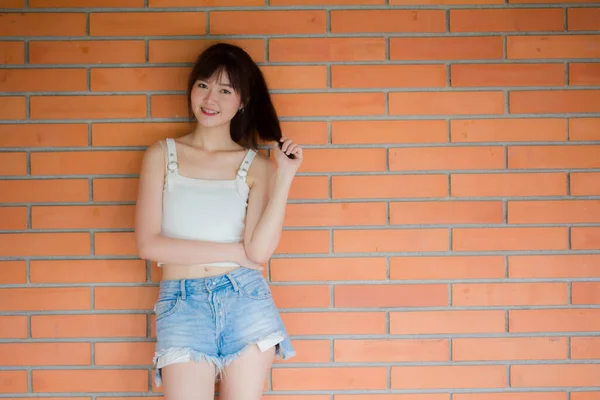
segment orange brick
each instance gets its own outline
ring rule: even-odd
[[[319,5],[317,6],[326,5],[375,5],[384,4],[386,0],[270,0],[270,5],[275,6],[300,5]]]
[[[208,7],[218,7],[241,6],[263,6],[264,4],[263,0],[149,0],[149,7]]]
[[[391,92],[389,95],[389,115],[464,115],[487,114],[502,114],[504,111],[504,94],[501,92]]]
[[[579,195],[583,196],[590,195],[600,195],[600,173],[589,172],[582,172],[580,173],[572,173],[570,176],[570,193],[575,196]]]
[[[591,304],[600,304],[600,292],[597,290],[600,289],[600,284],[597,282],[572,282],[572,298],[571,300],[572,304],[586,305]]]
[[[0,289],[0,309],[7,311],[33,311],[76,310],[90,310],[90,288],[56,288],[10,288]]]
[[[327,88],[327,68],[324,66],[262,66],[261,68],[268,86],[271,89],[306,89]]]
[[[415,307],[440,307],[448,305],[448,286],[443,284],[417,284],[395,285],[366,285],[335,285],[334,290],[335,301],[334,306],[340,308],[360,308]]]
[[[107,365],[111,366],[134,365],[142,365],[151,366],[156,344],[152,342],[113,342],[109,343],[94,343],[95,365]]]
[[[596,400],[600,399],[600,392],[597,391],[593,392],[589,392],[581,391],[583,392],[576,391],[578,392],[573,392],[569,393],[571,394],[570,400]]]
[[[26,283],[27,277],[26,265],[25,261],[0,261],[0,284],[15,284]]]
[[[87,88],[87,73],[85,69],[5,69],[0,71],[0,89],[4,92],[36,92],[59,91],[85,91]]]
[[[41,152],[31,154],[31,167],[32,175],[61,175],[86,174],[135,174],[139,173],[143,152],[139,151],[87,151],[85,152],[49,152],[45,153]]]
[[[0,234],[2,245],[0,248],[0,256],[5,257],[16,256],[20,257],[27,256],[49,256],[72,255],[88,255],[90,252],[90,237],[88,233],[16,233],[14,234]]]
[[[571,359],[595,359],[600,358],[600,338],[596,337],[571,337]]]
[[[0,373],[0,381],[2,384],[0,387],[0,393],[24,393],[28,392],[28,371],[22,371],[18,370],[8,371],[2,370]]]
[[[212,39],[196,40],[185,39],[179,40],[172,40],[149,40],[149,63],[156,63],[185,62],[195,62],[200,53],[213,44],[220,42],[233,44],[242,47],[252,58],[256,62],[265,62],[265,47],[263,39],[228,39],[216,40]],[[169,5],[174,4],[174,0],[167,0]]]
[[[526,393],[520,392],[487,393],[457,393],[453,394],[453,399],[456,400],[522,400],[524,395],[529,400],[567,400],[567,393],[562,392],[535,392],[527,391]]]
[[[568,288],[566,283],[488,283],[484,284],[452,284],[452,305],[457,306],[499,306],[554,305],[565,305],[569,303]]]
[[[94,309],[101,310],[151,310],[157,300],[158,294],[158,288],[154,287],[96,287],[94,290]]]
[[[34,119],[94,119],[117,118],[141,118],[146,116],[146,97],[142,95],[119,96],[111,95],[96,95],[92,96],[32,96],[30,100],[31,108],[31,117]]]
[[[329,196],[329,180],[327,177],[315,176],[316,177],[308,176],[296,176],[293,182],[289,194],[289,199],[327,199]]]
[[[335,230],[333,239],[334,243],[334,252],[339,253],[354,252],[411,252],[434,251],[448,251],[448,229],[384,229],[382,230]]]
[[[75,229],[98,228],[133,228],[134,216],[135,207],[131,205],[115,206],[111,205],[107,206],[34,206],[32,209],[32,227],[35,229]]]
[[[116,178],[112,179],[108,178],[93,179],[93,191],[94,201],[102,202],[103,201],[136,201],[138,192],[138,178]]]
[[[394,202],[390,203],[390,223],[395,225],[406,224],[414,224],[418,225],[425,224],[467,224],[490,223],[503,223],[503,203],[494,201],[422,201],[420,202]]]
[[[458,87],[523,86],[563,86],[565,82],[564,64],[456,64],[451,66],[451,86]]]
[[[436,394],[370,394],[362,395],[358,394],[339,395],[335,395],[335,400],[449,400],[449,394],[440,393]]]
[[[0,120],[20,120],[25,119],[26,115],[26,106],[25,97],[18,97],[14,96],[10,97],[4,96],[0,98]]]
[[[27,172],[27,162],[26,153],[22,152],[4,152],[0,154],[0,176],[12,176],[25,175]]]
[[[27,216],[28,212],[26,207],[0,207],[0,229],[5,230],[23,230],[27,229]]]
[[[487,365],[469,366],[454,365],[450,366],[395,366],[391,368],[391,389],[445,389],[502,388],[506,386],[507,381],[506,368],[501,365]]]
[[[98,392],[102,391],[113,392],[135,392],[146,391],[148,386],[148,370],[104,370],[36,370],[32,372],[33,392]]]
[[[528,196],[553,196],[566,195],[566,173],[494,173],[492,174],[451,174],[451,195],[454,197],[489,197]]]
[[[568,358],[568,339],[564,337],[503,337],[501,338],[454,338],[452,341],[452,360],[457,361],[480,361],[503,360],[564,360]]]
[[[289,334],[293,336],[300,335],[331,335],[342,334],[346,335],[351,334],[382,334],[386,333],[385,312],[326,312],[310,313],[300,312],[298,313],[282,313],[282,319]]]
[[[79,147],[88,145],[88,126],[85,124],[2,124],[0,127],[0,147]]]
[[[596,58],[600,57],[600,48],[597,44],[600,39],[600,35],[555,35],[551,36],[507,36],[507,55],[508,59],[552,59],[577,58]]]
[[[86,7],[103,8],[103,7],[110,8],[123,8],[144,7],[144,0],[29,0],[29,7],[36,8],[82,8]]]
[[[316,368],[288,368],[274,369],[272,372],[272,386],[274,391],[285,390],[368,390],[385,389],[387,386],[387,367],[318,367]]]
[[[339,258],[307,258],[285,259],[272,259],[270,262],[271,280],[274,282],[279,281],[312,281],[321,282],[325,281],[386,280],[386,263],[385,258]]]
[[[95,243],[94,254],[99,255],[130,255],[137,256],[138,254],[135,239],[135,234],[128,232],[107,232],[103,233],[95,233]]]
[[[187,79],[191,69],[186,67],[170,67],[146,68],[91,68],[91,90],[107,92],[114,91],[164,91],[173,90],[184,91],[187,87]]]
[[[381,172],[386,170],[386,154],[385,149],[350,149],[308,149],[304,150],[304,159],[299,171],[302,172],[327,172],[331,173],[340,172]]]
[[[330,289],[328,285],[293,286],[285,285],[287,286],[272,286],[271,289],[275,303],[280,308],[328,308],[330,304]]]
[[[92,124],[92,146],[148,146],[160,140],[170,137],[177,137],[190,132],[193,128],[190,123],[180,122],[142,122],[138,123],[96,123]]]
[[[477,147],[434,147],[420,148],[416,147],[394,148],[390,149],[389,164],[392,171],[445,170],[495,169],[504,169],[505,161],[504,149],[498,146],[479,146]]]
[[[0,338],[4,339],[13,338],[28,338],[28,325],[27,316],[0,316]]]
[[[10,65],[13,64],[24,64],[24,42],[0,41],[0,64]]]
[[[272,99],[279,116],[343,116],[366,115],[383,115],[385,111],[385,95],[381,93],[298,93],[294,94],[273,94]]]
[[[206,17],[204,12],[130,12],[126,13],[90,13],[90,36],[140,36],[173,35],[202,35],[206,33]]]
[[[88,181],[83,179],[37,180],[29,179],[27,180],[4,180],[0,181],[0,202],[11,203],[61,202],[83,202],[88,201],[89,197],[88,192]]]
[[[596,86],[600,85],[600,64],[588,63],[572,63],[569,67],[569,85],[587,85]]]
[[[445,197],[448,192],[447,176],[443,175],[422,175],[375,175],[353,176],[332,176],[332,197],[345,199],[350,198],[420,198]]]
[[[390,333],[394,335],[401,334],[449,334],[472,333],[496,333],[505,332],[505,315],[503,310],[472,310],[464,311],[453,310],[451,311],[428,311],[390,312]]]
[[[412,38],[390,38],[390,60],[432,60],[436,61],[447,60],[478,60],[499,59],[503,59],[503,43],[501,37],[493,37],[434,37]]]
[[[274,364],[303,363],[326,363],[331,361],[330,350],[331,345],[329,340],[292,340],[292,344],[298,354],[293,358],[289,360],[282,360],[278,359],[274,361]],[[312,398],[309,396],[301,396],[303,397],[296,400],[308,400]],[[276,399],[279,397],[266,397],[266,400]]]
[[[572,228],[571,235],[572,244],[571,248],[573,249],[582,250],[587,249],[591,250],[596,249],[600,246],[600,228],[594,227],[575,227],[577,228]]]
[[[596,141],[600,140],[600,118],[574,118],[568,120],[569,130],[569,139],[572,141]]]
[[[88,343],[4,343],[0,344],[0,365],[5,366],[45,366],[68,365],[90,365],[91,361],[91,345]]]
[[[600,30],[600,8],[569,8],[567,12],[568,18],[567,22],[569,31],[595,31]]]
[[[324,121],[281,121],[282,135],[290,138],[297,143],[302,144],[328,144],[328,123]]]
[[[2,4],[3,8],[24,8],[25,6],[25,1],[23,0],[5,0]]]
[[[300,10],[289,11],[212,11],[210,14],[210,34],[225,34],[229,35],[234,34],[242,34],[246,35],[257,34],[265,35],[280,34],[321,34],[326,32],[326,10]]]
[[[441,65],[331,65],[332,83],[332,88],[402,88],[431,87],[446,87],[446,67]]]
[[[423,5],[427,4],[436,5],[451,5],[455,4],[460,5],[486,4],[504,4],[504,0],[390,0],[390,5]]]
[[[590,2],[595,4],[596,0],[510,0],[507,2],[518,4],[518,3],[527,4],[535,4],[539,3],[548,4],[554,4],[561,3],[559,4],[568,3],[566,4],[573,3],[585,3]]]
[[[335,10],[331,11],[331,32],[336,33],[349,33],[360,32],[373,33],[396,32],[424,33],[435,32],[445,32],[446,28],[446,19],[444,10],[388,10]]]
[[[557,8],[551,8],[543,9],[492,9],[450,10],[450,32],[513,32],[536,31],[563,31],[564,23],[564,10]]]
[[[558,90],[556,91],[546,91],[542,92],[536,91],[522,91],[510,93],[510,113],[579,113],[600,112],[600,90]]]
[[[600,168],[600,160],[598,153],[600,146],[586,145],[576,146],[509,146],[508,151],[508,168],[513,169],[539,169],[568,168],[572,169],[577,168]]]
[[[509,278],[579,278],[600,277],[600,255],[588,255],[571,254],[567,255],[547,255],[525,256],[508,256]]]
[[[566,137],[566,124],[564,119],[542,119],[538,118],[532,119],[513,118],[509,119],[463,119],[450,121],[451,138],[451,142],[514,142],[525,141],[529,142],[534,141],[564,141]]]
[[[600,373],[600,365],[588,364],[581,364],[561,365],[558,364],[554,365],[513,365],[510,367],[511,375],[511,387],[529,387],[533,386],[540,387],[565,387],[588,386],[598,386],[600,383],[598,377]]]
[[[269,61],[274,62],[304,62],[327,61],[364,61],[385,60],[385,38],[274,38],[269,40]]]
[[[386,144],[407,143],[411,144],[418,143],[443,143],[448,141],[448,133],[447,122],[442,120],[395,120],[391,121],[381,120],[370,120],[364,121],[331,121],[332,137],[332,143],[337,144]]]
[[[557,200],[553,201],[508,201],[508,223],[596,223],[600,222],[600,201],[594,200]]]
[[[334,356],[336,362],[371,362],[375,363],[392,362],[421,362],[448,361],[449,340],[445,339],[425,339],[421,340],[409,339],[380,339],[378,340],[335,340],[334,345]]]
[[[36,283],[93,283],[142,282],[146,281],[146,269],[145,262],[141,260],[32,260],[30,263],[30,274],[31,282]]]
[[[288,204],[283,226],[322,226],[385,225],[387,221],[386,203],[329,203],[327,204]]]
[[[86,13],[31,13],[10,13],[0,14],[0,18],[2,18],[4,23],[0,25],[0,36],[13,36],[18,37],[41,36],[86,36]]]
[[[187,97],[183,95],[151,95],[151,116],[154,118],[191,118],[188,109]]]
[[[120,41],[33,41],[29,43],[29,60],[31,64],[102,64],[125,63],[143,63],[145,60],[145,47],[143,41],[126,40]]]
[[[318,230],[320,231],[310,230],[306,231],[296,230],[291,231],[285,230],[282,233],[280,241],[276,251],[277,254],[284,254],[301,253],[306,254],[325,253],[329,253],[329,232],[325,230]]]
[[[31,317],[32,338],[87,338],[106,337],[110,338],[119,337],[146,337],[146,315],[142,314],[117,314],[113,315],[103,314],[101,315],[35,315]]]
[[[413,257],[390,257],[390,279],[395,280],[423,280],[456,279],[499,279],[504,278],[504,259],[500,256],[448,256],[450,257],[438,256],[427,257],[421,256]]]
[[[544,310],[509,310],[509,332],[565,332],[574,331],[585,332],[596,331],[600,329],[600,309],[546,309]]]
[[[506,251],[529,250],[566,250],[568,247],[568,229],[560,227],[539,228],[535,227],[503,228],[457,228],[453,229],[453,250],[458,251]]]

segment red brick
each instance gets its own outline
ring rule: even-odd
[[[97,310],[151,310],[158,297],[158,288],[154,287],[96,287],[94,290],[94,303],[93,308]]]
[[[595,31],[600,30],[600,8],[569,8],[567,11],[568,20],[567,22],[569,31]]]
[[[88,180],[83,179],[45,179],[41,180],[35,179],[28,179],[26,180],[4,180],[0,181],[0,202],[13,203],[61,202],[84,202],[89,200]]]
[[[508,151],[508,168],[513,169],[561,169],[568,168],[572,169],[581,168],[600,168],[600,157],[598,157],[598,151],[600,151],[600,146],[586,145],[573,145],[569,146],[509,146]]]
[[[428,201],[414,202],[394,202],[390,203],[390,223],[395,225],[416,224],[414,225],[431,224],[468,224],[491,223],[502,223],[504,218],[503,213],[503,205],[501,202],[489,201]]]
[[[391,388],[396,389],[462,389],[485,388],[504,388],[507,382],[506,369],[503,365],[486,365],[470,366],[452,365],[450,366],[393,366],[391,376]]]
[[[91,13],[89,17],[90,19],[90,36],[154,36],[158,35],[162,36],[167,35],[202,35],[206,33],[206,20],[204,12],[130,12],[126,13]]]
[[[386,150],[374,148],[372,149],[348,148],[344,149],[308,149],[304,150],[304,159],[299,171],[302,172],[325,172],[329,173],[342,172],[383,172],[386,168]],[[360,162],[355,161],[360,159]]]
[[[0,207],[0,229],[5,230],[27,230],[27,218],[28,212],[26,207]]]
[[[352,33],[356,32],[373,33],[398,32],[423,33],[436,32],[445,32],[446,25],[445,21],[446,19],[444,10],[387,10],[335,10],[331,11],[331,33]]]
[[[101,8],[105,7],[110,8],[125,8],[144,7],[144,0],[29,0],[29,7],[36,8],[86,8],[90,7],[97,8]]]
[[[359,120],[355,121],[331,121],[332,138],[331,140],[333,144],[387,144],[406,143],[410,144],[421,143],[444,143],[448,141],[448,125],[446,121],[440,120]]]
[[[389,163],[391,171],[444,170],[442,171],[453,170],[503,169],[505,162],[504,149],[498,146],[479,146],[477,147],[427,147],[420,148],[416,147],[394,148],[390,149]]]
[[[572,118],[568,120],[569,130],[569,139],[572,141],[600,141],[600,118]]]
[[[260,66],[268,86],[271,89],[306,89],[327,88],[327,68],[324,66]]]
[[[308,281],[320,282],[325,281],[382,280],[386,280],[386,265],[385,258],[363,258],[337,258],[287,258],[283,259],[275,258],[270,261],[271,280],[275,282],[279,281],[283,282]]]
[[[31,317],[32,338],[92,338],[105,337],[109,338],[120,337],[146,337],[146,315],[142,314],[117,314],[113,315],[105,314],[99,314],[95,315],[35,315]]]
[[[452,284],[452,306],[476,306],[480,307],[513,306],[560,305],[566,305],[569,303],[567,283],[496,283],[474,284]]]
[[[143,95],[94,95],[92,96],[33,96],[30,98],[31,114],[31,119],[96,119],[119,118],[142,118],[146,116],[146,97]]]
[[[448,251],[448,233],[447,229],[383,229],[381,230],[335,230],[333,239],[334,243],[334,252],[338,253],[359,252],[411,252],[434,251]]]
[[[410,284],[402,285],[336,285],[334,288],[334,306],[340,308],[376,308],[399,307],[440,307],[448,305],[448,286],[443,284],[420,284],[414,285]]]
[[[344,199],[353,198],[392,198],[396,199],[401,198],[438,198],[445,197],[448,192],[447,176],[442,175],[386,175],[341,176],[332,176],[332,197]]]
[[[82,147],[88,145],[88,126],[85,124],[2,124],[0,127],[0,147]]]
[[[428,311],[390,312],[390,333],[394,335],[407,334],[456,334],[467,333],[471,334],[478,333],[498,333],[505,332],[505,312],[502,310],[451,310],[449,311]]]
[[[390,60],[430,60],[434,61],[449,60],[474,60],[503,59],[503,46],[502,37],[434,37],[412,38],[390,38]]]
[[[24,43],[16,41],[0,41],[0,64],[10,65],[13,64],[24,64],[24,51]]]
[[[566,124],[564,119],[522,118],[501,119],[458,119],[450,121],[451,139],[452,142],[517,142],[524,141],[528,142],[537,141],[564,141],[566,137]]]
[[[0,385],[0,393],[28,393],[28,372],[26,371],[15,370],[9,371],[2,370],[0,373],[0,382],[2,382],[2,385]]]
[[[265,47],[263,39],[221,39],[223,40],[207,39],[198,40],[184,39],[179,40],[173,39],[168,40],[149,40],[149,63],[195,62],[200,53],[213,44],[220,42],[232,44],[242,47],[252,58],[256,62],[265,62]],[[169,4],[173,4],[172,0],[168,0]]]
[[[113,392],[135,392],[146,391],[148,386],[148,370],[104,370],[36,370],[32,372],[33,391],[38,393],[45,392],[98,392],[102,391]]]
[[[156,344],[152,342],[113,342],[109,343],[94,343],[95,365],[108,365],[113,366],[134,365],[138,366],[141,365],[152,366],[152,358],[155,352]]]
[[[591,332],[600,330],[600,309],[545,309],[541,310],[509,310],[509,332],[531,332],[535,333],[544,332],[568,332],[572,331],[587,332]]]
[[[49,342],[45,343],[0,343],[0,365],[5,366],[53,366],[62,365],[73,366],[90,365],[91,361],[91,344],[87,343],[56,343]]]
[[[0,284],[19,284],[26,283],[27,279],[26,262],[24,261],[0,261]]]
[[[327,61],[362,61],[385,60],[385,40],[382,38],[274,38],[269,40],[269,61],[274,62],[304,62]]]
[[[504,337],[500,338],[454,338],[452,341],[452,361],[460,361],[525,360],[566,360],[568,357],[568,339],[564,337]]]
[[[0,98],[0,120],[21,120],[25,119],[26,115],[26,106],[25,97],[17,96],[4,96]]]
[[[44,311],[67,310],[90,310],[90,289],[82,287],[80,288],[71,288],[58,287],[54,288],[10,288],[0,289],[0,310],[9,311]]]
[[[571,63],[569,66],[569,85],[579,85],[600,86],[600,64],[594,63]]]
[[[385,202],[379,203],[339,203],[317,204],[288,204],[286,214],[284,221],[284,226],[342,226],[365,225],[384,225],[387,223]]]
[[[280,241],[275,253],[278,254],[293,254],[297,253],[306,254],[329,253],[329,232],[325,230],[306,230],[308,231],[296,230],[291,231],[285,230],[282,233]]]
[[[571,337],[571,359],[595,359],[600,358],[600,337]]]
[[[463,280],[470,279],[499,279],[504,278],[504,260],[502,256],[416,256],[412,257],[390,257],[390,280],[446,280],[459,279]]]
[[[566,173],[494,173],[492,174],[451,174],[451,195],[454,197],[498,197],[527,196],[531,197],[536,196],[555,196],[566,195]]]
[[[600,57],[600,47],[598,43],[600,39],[600,35],[567,35],[535,36],[507,36],[507,55],[508,59],[554,59],[577,58],[596,58]],[[542,97],[537,100],[544,99]]]
[[[31,256],[59,256],[90,255],[90,237],[89,233],[59,233],[37,232],[35,233],[28,233],[0,234],[2,246],[0,246],[0,256],[5,257],[18,256],[16,257]]]
[[[331,65],[332,83],[332,88],[405,88],[428,87],[446,87],[446,67],[441,65]]]
[[[13,36],[18,37],[41,36],[67,36],[69,37],[86,35],[86,13],[38,13],[30,12],[28,13],[0,13],[0,18],[4,21],[0,26],[0,36]]]
[[[282,319],[290,335],[332,335],[341,334],[345,335],[352,334],[384,334],[386,330],[385,312],[323,312],[313,313],[303,312],[301,313],[288,313],[282,314]]]
[[[555,91],[546,91],[542,92],[536,91],[524,91],[512,92],[509,94],[510,102],[510,113],[583,113],[600,112],[600,90],[559,90]]]
[[[390,115],[465,115],[488,114],[502,114],[504,111],[504,94],[500,92],[455,92],[391,92],[389,95],[389,111]]]
[[[387,368],[383,367],[317,367],[315,368],[280,368],[272,370],[272,386],[274,391],[287,390],[370,390],[385,389],[387,385]]]
[[[121,91],[125,92],[128,91],[183,91],[187,89],[187,79],[191,69],[186,67],[171,67],[149,68],[91,68],[91,90],[104,92]]]
[[[536,31],[563,31],[564,19],[564,10],[557,8],[537,9],[492,9],[486,10],[482,9],[458,10],[450,10],[450,32],[513,32]]]
[[[115,205],[101,206],[96,205],[94,206],[34,206],[32,209],[32,227],[35,229],[76,229],[119,228],[133,228],[134,222],[135,206],[129,205],[113,206]]]
[[[344,340],[337,339],[334,343],[334,352],[335,362],[343,363],[362,362],[382,363],[385,362],[423,362],[448,361],[449,340],[445,339],[384,339],[362,340]]]
[[[322,10],[299,10],[290,11],[287,10],[283,11],[212,11],[210,14],[210,34],[217,35],[227,34],[225,35],[240,34],[248,35],[257,34],[265,35],[280,34],[321,34],[326,32],[326,11]]]
[[[566,387],[589,386],[596,386],[600,385],[600,365],[586,364],[581,364],[561,365],[558,364],[554,365],[513,365],[510,367],[511,371],[511,387]]]
[[[509,278],[581,278],[600,277],[600,255],[588,255],[571,254],[567,255],[542,255],[508,256]]]
[[[31,154],[31,171],[32,175],[47,175],[100,174],[135,174],[139,173],[143,152],[139,151],[88,151],[84,152],[42,152]]]
[[[263,0],[149,0],[149,8],[158,7],[219,7],[242,6],[263,6],[264,4]]]
[[[30,263],[30,278],[32,283],[105,283],[128,282],[136,282],[141,283],[146,281],[146,270],[145,261],[141,260],[32,260]]]
[[[4,339],[23,338],[28,338],[28,317],[24,315],[22,316],[0,316],[0,338]]]
[[[457,228],[453,229],[453,250],[458,251],[497,251],[540,250],[566,250],[568,247],[568,229],[560,227],[536,228],[538,227],[502,227],[500,228]]]
[[[331,116],[382,115],[385,113],[385,95],[381,93],[288,93],[278,93],[271,96],[275,107],[279,116],[314,116],[327,117]]]
[[[570,178],[570,191],[571,195],[576,196],[581,196],[600,195],[600,173],[596,172],[583,172],[579,173],[571,173]]]
[[[330,295],[330,289],[329,285],[306,285],[302,286],[298,285],[286,285],[284,286],[271,286],[271,290],[275,302],[278,307],[287,309],[292,308],[329,308],[331,302]]]
[[[451,66],[451,85],[454,87],[488,87],[497,86],[501,87],[508,86],[563,86],[565,82],[564,64],[456,64]]]
[[[559,224],[570,223],[568,224],[585,223],[600,223],[600,201],[596,200],[549,200],[547,201],[508,201],[508,223],[515,224],[541,224],[554,223]]]

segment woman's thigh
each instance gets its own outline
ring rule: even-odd
[[[248,345],[242,352],[239,357],[234,360],[223,370],[221,381],[219,387],[219,400],[260,400],[263,392],[266,380],[275,356],[275,346],[262,352],[257,345]]]
[[[192,361],[186,362],[170,364],[162,368],[162,376],[164,400],[214,400],[215,375],[215,366],[207,361],[196,362]]]

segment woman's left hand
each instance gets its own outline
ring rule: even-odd
[[[275,160],[279,168],[287,169],[291,170],[295,173],[299,167],[303,159],[303,155],[301,146],[293,142],[290,138],[282,137],[280,141],[283,144],[280,150],[277,143],[273,145],[275,156]],[[286,155],[293,155],[295,158],[290,158]]]

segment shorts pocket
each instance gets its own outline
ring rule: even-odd
[[[181,297],[177,296],[172,298],[164,299],[160,299],[156,302],[154,307],[154,311],[156,315],[156,321],[160,320],[167,317],[175,312],[179,306],[181,301]]]
[[[255,278],[248,281],[241,282],[240,286],[239,284],[241,294],[246,297],[250,299],[257,300],[264,300],[273,298],[268,284],[262,275],[260,275]]]

